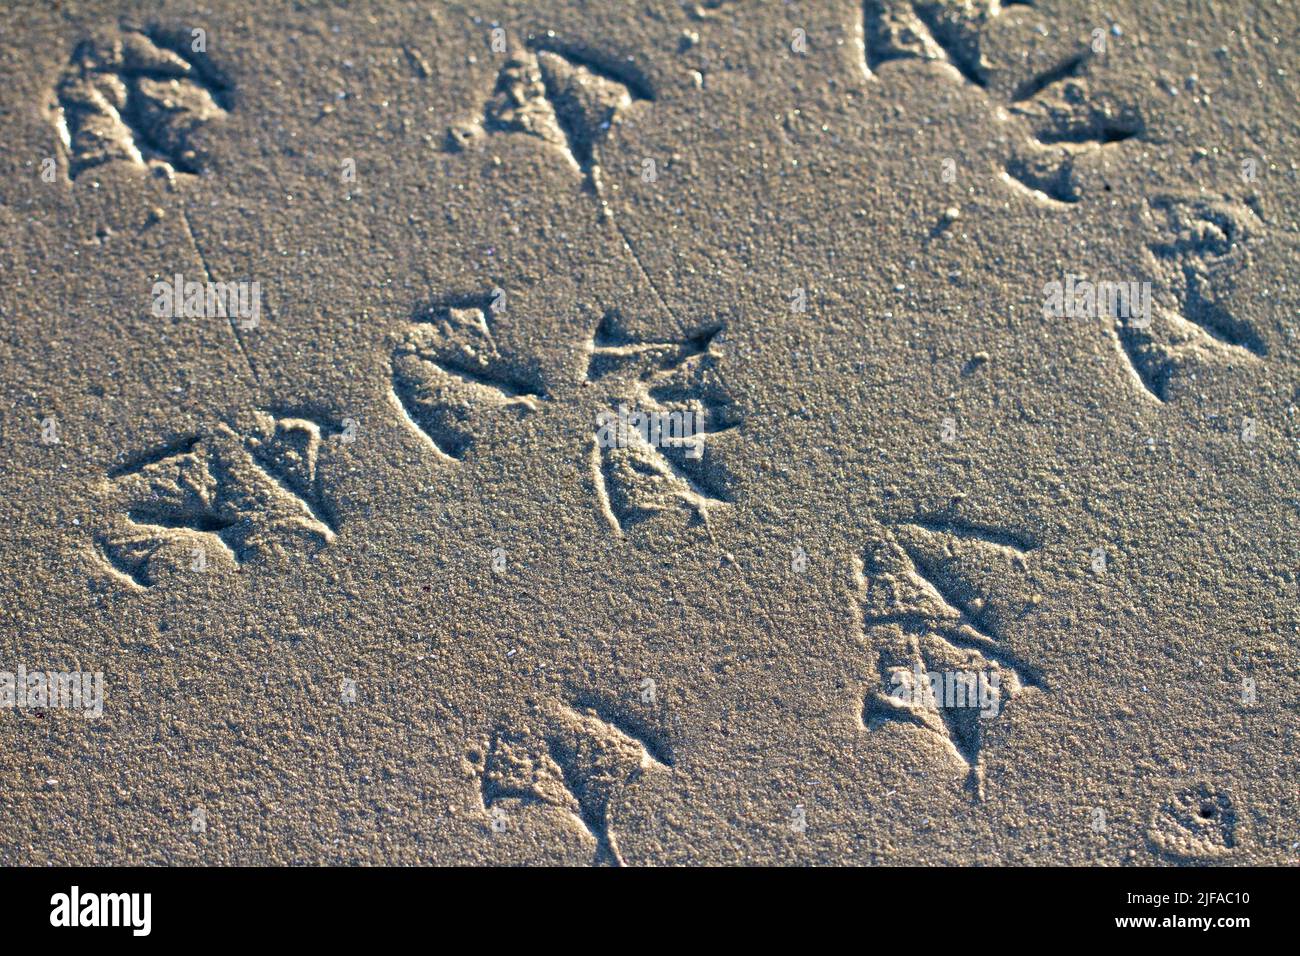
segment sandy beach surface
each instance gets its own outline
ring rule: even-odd
[[[834,2],[76,3],[5,5],[0,24],[0,864],[1294,864],[1300,857],[1300,358],[1297,8],[1283,2]]]

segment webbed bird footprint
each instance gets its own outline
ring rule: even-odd
[[[317,464],[322,439],[319,426],[309,420],[258,413],[246,434],[241,435],[225,424],[137,457],[110,472],[101,488],[112,522],[94,536],[95,548],[108,569],[134,588],[154,586],[171,570],[206,570],[210,563],[236,568],[260,553],[282,554],[304,541],[318,547],[332,542],[336,533],[320,488]]]
[[[128,28],[112,38],[96,38],[80,42],[58,81],[55,93],[54,120],[69,157],[69,177],[75,179],[83,170],[118,160],[137,165],[156,164],[170,173],[200,173],[206,161],[195,134],[205,125],[226,115],[230,85],[220,77],[204,53],[193,53],[189,32],[179,35],[152,29],[147,31]]]
[[[483,750],[471,755],[471,763],[478,777],[483,808],[492,814],[504,814],[511,803],[541,803],[567,812],[578,821],[595,843],[595,865],[626,865],[612,826],[613,812],[624,790],[648,772],[664,768],[645,742],[600,717],[592,708],[573,709],[548,704],[536,717],[538,727],[525,726],[498,731]]]
[[[505,359],[494,339],[491,326],[495,319],[491,298],[477,300],[437,305],[420,310],[407,328],[392,357],[392,386],[390,398],[407,422],[427,440],[441,458],[461,461],[475,442],[475,436],[500,424],[496,415],[504,410],[518,417],[536,411],[546,395],[537,369]]]
[[[616,123],[620,112],[636,100],[653,98],[647,85],[635,76],[616,75],[607,66],[548,49],[514,51],[499,73],[481,120],[453,125],[447,140],[452,149],[463,149],[480,136],[490,133],[524,133],[538,138],[558,149],[591,186],[599,192],[599,167],[596,149]]]
[[[1021,117],[1030,125],[1030,136],[1004,163],[1004,178],[1040,199],[1070,204],[1084,198],[1077,174],[1081,164],[1099,148],[1141,134],[1145,121],[1136,105],[1092,88],[1088,73],[1094,56],[1091,47],[1084,48],[1009,89],[993,72],[983,52],[990,26],[1004,11],[1004,4],[994,0],[868,0],[864,7],[864,50],[868,75],[874,75],[881,65],[893,60],[916,59],[947,63],[966,81],[990,96],[1001,99],[998,108]]]
[[[730,437],[723,434],[741,425],[742,417],[718,377],[717,364],[721,353],[714,347],[721,326],[678,340],[642,341],[621,333],[613,317],[605,316],[589,347],[588,381],[606,384],[614,406],[598,415],[591,453],[593,480],[602,513],[616,533],[655,514],[683,507],[708,526],[710,509],[732,499],[732,475],[708,451]]]
[[[1236,313],[1230,302],[1251,262],[1252,248],[1259,240],[1264,227],[1250,206],[1227,197],[1163,194],[1150,199],[1146,213],[1157,238],[1148,244],[1150,268],[1157,282],[1156,301],[1163,321],[1139,327],[1131,322],[1114,322],[1115,342],[1138,382],[1157,400],[1168,400],[1178,373],[1201,362],[1235,358],[1259,358],[1268,354],[1267,344],[1256,328]]]
[[[857,602],[863,625],[879,647],[878,672],[881,683],[868,691],[863,710],[864,723],[872,730],[891,720],[910,723],[940,737],[967,768],[967,785],[980,794],[983,786],[982,748],[989,720],[1027,687],[1042,686],[1036,670],[1014,655],[1002,636],[1017,607],[1028,607],[1023,584],[1005,572],[1023,571],[1030,543],[1013,535],[956,523],[917,522],[897,525],[870,548],[858,566]]]

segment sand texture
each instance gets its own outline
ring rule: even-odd
[[[101,674],[102,714],[47,705],[17,685],[0,716],[0,864],[1294,864],[1300,857],[1300,357],[1299,10],[1290,2],[900,0],[258,4],[211,0],[200,5],[73,2],[0,10],[0,671]],[[950,700],[965,674],[983,706]]]

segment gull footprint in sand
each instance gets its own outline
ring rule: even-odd
[[[720,325],[678,341],[644,342],[620,333],[615,315],[605,315],[589,346],[588,382],[596,383],[608,381],[607,392],[616,408],[598,415],[591,454],[593,480],[602,512],[615,534],[657,513],[683,506],[708,527],[710,509],[729,500],[731,480],[726,470],[705,456],[710,442],[741,424],[741,417],[717,376],[718,351],[713,343],[722,330]]]
[[[492,330],[497,315],[499,298],[490,295],[430,305],[418,310],[393,355],[391,401],[407,420],[425,438],[442,459],[461,461],[473,445],[476,427],[491,427],[484,413],[504,410],[519,416],[536,411],[546,395],[539,374],[520,363],[509,363],[498,348]]]
[[[1044,200],[1064,204],[1078,203],[1082,197],[1075,173],[1076,161],[1100,148],[1139,135],[1145,126],[1137,106],[1092,90],[1087,75],[1094,53],[1087,47],[1017,85],[1006,102],[996,105],[1027,121],[1031,131],[1023,147],[1005,162],[1005,180]],[[917,59],[947,63],[965,80],[990,96],[991,69],[983,53],[987,28],[1010,4],[964,0],[868,0],[864,8],[864,55],[868,75],[873,77],[882,65],[894,60]]]
[[[580,51],[556,48],[553,34],[542,38],[530,37],[529,47],[514,52],[499,73],[480,120],[455,124],[448,130],[447,147],[461,152],[488,134],[516,133],[534,136],[558,150],[581,177],[583,189],[595,197],[600,221],[611,228],[666,312],[671,311],[606,200],[599,148],[605,144],[626,112],[638,102],[655,100],[654,89],[630,60],[611,57],[589,47]]]
[[[1076,163],[1095,156],[1099,150],[1139,135],[1144,130],[1144,121],[1136,105],[1092,90],[1086,73],[1092,58],[1091,50],[1083,50],[1023,84],[1013,94],[1010,112],[1028,119],[1033,130],[1030,141],[1006,162],[1005,171],[1008,180],[1049,201],[1067,204],[1080,202],[1083,197],[1076,175]]]
[[[194,134],[203,126],[224,116],[229,108],[230,86],[202,52],[194,52],[190,31],[143,30],[128,28],[110,38],[87,39],[78,45],[56,85],[53,116],[67,154],[69,178],[74,180],[82,171],[114,161],[156,166],[168,174],[202,172],[205,160]]]
[[[626,865],[612,827],[612,813],[624,790],[648,772],[667,768],[643,741],[599,717],[593,708],[549,708],[537,717],[539,726],[499,731],[482,751],[470,754],[480,781],[480,793],[484,809],[498,821],[511,801],[542,803],[571,813],[596,843],[594,862],[598,865]]]
[[[1266,343],[1252,324],[1237,317],[1227,304],[1242,274],[1249,267],[1253,246],[1259,240],[1262,224],[1250,205],[1225,197],[1167,194],[1150,199],[1148,206],[1157,240],[1149,244],[1149,260],[1153,274],[1161,279],[1157,301],[1163,321],[1160,325],[1114,321],[1114,340],[1141,387],[1159,402],[1169,399],[1172,380],[1180,371],[1198,361],[1239,358],[1249,360],[1267,355]]]
[[[979,796],[984,788],[982,752],[986,724],[1025,689],[1043,685],[1038,674],[1009,649],[1000,634],[1009,614],[1007,607],[1023,598],[1017,585],[1006,586],[1006,572],[1023,571],[1031,543],[1015,535],[953,522],[915,522],[893,526],[857,564],[857,602],[863,625],[880,646],[879,667],[880,685],[868,692],[863,710],[863,722],[872,730],[891,720],[912,724],[940,737],[968,770],[967,785]],[[971,581],[981,581],[979,591]]]
[[[320,488],[317,464],[322,439],[319,425],[303,418],[278,418],[259,411],[244,436],[224,424],[137,457],[110,471],[100,490],[106,500],[106,510],[117,514],[109,527],[95,535],[94,550],[110,572],[132,588],[156,586],[165,567],[204,570],[210,557],[237,567],[261,551],[280,552],[294,539],[307,539],[321,546],[334,540],[336,526]]]
[[[523,133],[535,136],[557,148],[583,177],[593,192],[600,193],[600,170],[595,147],[608,136],[621,111],[637,100],[654,99],[647,85],[632,75],[614,76],[606,66],[544,48],[536,50],[524,49],[513,53],[498,75],[497,82],[480,121],[454,125],[449,132],[449,145],[457,150],[466,148],[473,140],[487,133]]]

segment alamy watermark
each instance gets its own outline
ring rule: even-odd
[[[925,671],[918,662],[911,671],[901,668],[895,669],[891,675],[891,683],[894,687],[889,696],[899,704],[932,710],[963,707],[979,708],[981,718],[992,719],[998,715],[1000,708],[1000,674],[996,671]]]
[[[1130,327],[1141,329],[1149,328],[1151,323],[1151,282],[1127,281],[1115,282],[1103,280],[1095,283],[1078,275],[1066,273],[1064,282],[1054,280],[1043,285],[1043,314],[1045,318],[1123,318]]]
[[[77,672],[29,671],[21,664],[16,672],[0,671],[0,708],[31,710],[81,710],[86,718],[96,718],[103,714],[103,672]]]
[[[600,448],[626,448],[636,435],[640,442],[656,447],[686,447],[686,458],[697,459],[703,457],[704,439],[697,413],[691,410],[657,411],[630,411],[625,405],[619,404],[617,412],[603,411],[596,416],[597,433],[596,440]]]
[[[259,282],[220,282],[185,280],[182,274],[176,274],[170,282],[161,280],[153,284],[152,291],[153,300],[152,313],[155,318],[202,318],[221,317],[239,319],[241,329],[250,330],[258,327],[261,311],[261,291]]]
[[[50,897],[51,912],[49,918],[50,926],[58,928],[96,927],[129,927],[135,937],[149,936],[151,932],[152,893],[133,893],[83,892],[74,884],[67,893],[56,893]]]

